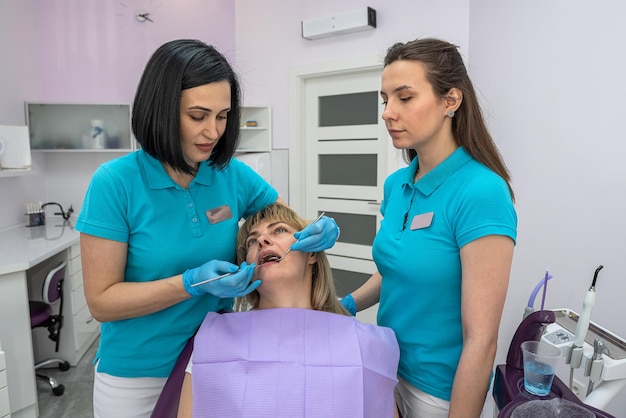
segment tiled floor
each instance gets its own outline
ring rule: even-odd
[[[93,378],[94,375],[92,362],[95,355],[99,340],[97,339],[86,353],[78,364],[66,371],[61,371],[57,368],[44,369],[40,369],[40,373],[47,375],[56,379],[59,384],[63,384],[65,388],[64,394],[60,396],[55,396],[52,392],[48,383],[42,379],[37,379],[38,402],[40,418],[93,418],[93,402],[92,398]]]

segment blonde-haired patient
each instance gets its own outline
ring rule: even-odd
[[[399,349],[392,329],[362,323],[351,317],[339,302],[335,292],[330,265],[324,252],[315,253],[294,251],[282,256],[295,241],[293,234],[306,226],[305,221],[289,208],[277,202],[251,217],[240,228],[237,241],[238,261],[257,264],[253,280],[261,280],[261,286],[236,302],[238,312],[222,314],[209,313],[196,336],[193,356],[184,379],[178,417],[205,416],[270,417],[316,416],[322,413],[326,416],[357,416],[386,417],[397,416],[393,392],[395,388]],[[352,352],[355,340],[364,353],[359,366],[341,363],[342,352],[353,358],[360,354]],[[302,365],[299,360],[310,361],[315,354],[320,356],[315,365]],[[364,397],[353,396],[354,387],[365,388]],[[334,378],[311,379],[316,373]],[[243,332],[241,324],[251,324],[247,334]],[[262,396],[252,394],[260,385]],[[234,374],[232,381],[222,376]],[[230,329],[238,329],[238,334],[230,333]],[[325,402],[315,402],[322,396]],[[267,351],[258,347],[268,345]],[[373,378],[371,369],[378,373]]]

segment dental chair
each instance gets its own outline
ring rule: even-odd
[[[58,352],[60,339],[60,334],[63,324],[63,285],[65,277],[67,263],[63,261],[49,272],[44,281],[42,291],[42,301],[29,300],[29,304],[31,329],[39,327],[46,327],[49,333],[48,338],[56,343],[55,351]],[[67,371],[70,367],[69,361],[57,358],[52,358],[38,362],[34,365],[35,371],[53,364],[58,364],[58,368],[62,371]],[[54,395],[59,396],[63,394],[65,389],[64,385],[60,384],[54,378],[36,372],[37,378],[44,380],[48,382]],[[53,313],[53,307],[58,301],[59,307],[58,315]]]
[[[186,368],[193,350],[193,344],[194,338],[192,337],[187,343],[174,366],[174,367],[164,386],[153,411],[150,418],[176,418],[178,412],[179,400]]]
[[[532,395],[524,389],[523,364],[523,358],[520,346],[522,342],[531,340],[540,341],[545,324],[555,323],[555,312],[548,310],[542,310],[531,313],[519,325],[510,344],[506,363],[496,366],[492,393],[495,401],[495,407],[498,411],[497,418],[505,418],[521,416],[542,417],[549,416],[554,417],[563,415],[545,415],[544,410],[548,409],[547,401],[556,401],[562,403],[561,410],[576,410],[566,417],[591,415],[597,418],[617,418],[609,414],[583,403],[558,376],[555,375],[549,395],[543,396]],[[516,410],[522,411],[523,407],[527,409],[523,412],[516,412]]]
[[[170,375],[167,380],[158,399],[154,409],[150,418],[177,418],[181,391],[186,369],[192,354],[195,334],[187,342],[175,364]],[[218,313],[224,313],[233,312],[229,309],[227,310],[222,310]]]

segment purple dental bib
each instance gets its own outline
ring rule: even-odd
[[[252,418],[305,417],[324,418],[367,417],[375,418],[394,417],[394,390],[400,351],[392,329],[362,323],[352,317],[304,309],[281,308],[226,314],[208,313],[195,338],[192,369],[193,411],[194,417],[248,417]]]

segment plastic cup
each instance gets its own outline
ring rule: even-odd
[[[561,356],[561,352],[559,348],[541,341],[524,341],[521,346],[523,356],[524,376],[524,387],[530,393],[539,396],[545,396],[549,394],[551,389],[557,363]]]

